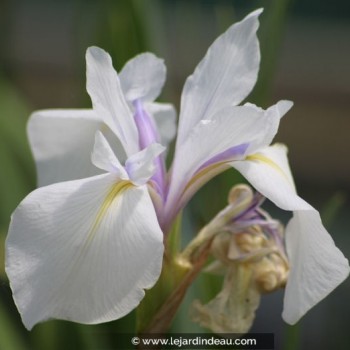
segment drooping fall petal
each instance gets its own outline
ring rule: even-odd
[[[322,224],[319,213],[315,210],[295,211],[293,217],[288,224],[286,230],[286,246],[291,268],[287,283],[284,299],[284,308],[282,316],[287,323],[294,324],[312,307],[324,298],[336,288],[349,274],[349,266],[348,261],[341,252],[335,245],[333,240]]]
[[[22,202],[13,214],[6,245],[6,270],[9,277],[15,301],[26,327],[30,330],[36,323],[52,318],[59,318],[89,324],[104,322],[120,318],[137,306],[144,295],[144,289],[152,287],[158,278],[161,269],[163,253],[163,235],[159,227],[155,212],[146,186],[137,187],[124,180],[120,180],[113,174],[105,174],[86,179],[60,183],[40,188],[28,195]]]
[[[340,250],[336,247],[332,238],[323,226],[318,212],[309,204],[297,195],[287,158],[287,150],[285,146],[277,144],[261,150],[255,154],[249,156],[243,161],[231,162],[232,166],[241,172],[256,189],[282,209],[293,211],[293,216],[286,228],[286,247],[289,259],[290,273],[286,287],[283,316],[286,322],[294,325],[307,311],[324,298],[335,288],[346,279],[349,273],[349,263]]]

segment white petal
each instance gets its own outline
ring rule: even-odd
[[[108,174],[85,179],[56,184],[38,189],[25,198],[13,214],[6,245],[6,267],[15,301],[26,327],[30,330],[36,323],[52,318],[64,319],[89,324],[104,322],[120,318],[136,307],[144,295],[144,288],[150,288],[156,281],[160,273],[163,253],[162,233],[159,227],[153,206],[146,187],[135,187],[127,182],[119,182],[114,175]]]
[[[341,252],[335,245],[331,237],[322,225],[319,213],[315,210],[303,211],[295,212],[286,229],[286,244],[289,261],[291,268],[285,292],[283,318],[287,323],[294,324],[312,307],[324,298],[348,276],[349,272],[349,266],[348,261]]]
[[[174,138],[176,134],[176,110],[172,104],[164,103],[149,103],[145,105],[146,111],[153,117],[157,126],[160,136],[160,141],[163,146],[167,147]]]
[[[156,170],[155,160],[165,149],[162,145],[154,143],[150,145],[146,148],[139,152],[131,156],[126,162],[125,167],[129,175],[131,181],[136,185],[143,185],[152,177]]]
[[[287,149],[284,145],[276,144],[265,148],[256,153],[249,156],[244,161],[234,161],[229,164],[237,169],[251,184],[254,188],[281,208],[285,210],[303,210],[312,209],[312,207],[297,195],[295,188],[287,157]]]
[[[232,26],[212,44],[207,53],[194,72],[187,80],[184,87],[181,100],[181,110],[179,126],[178,140],[181,144],[188,135],[194,125],[198,123],[201,119],[209,119],[220,109],[227,106],[239,104],[250,92],[255,84],[257,77],[260,59],[259,43],[256,34],[258,26],[258,17],[263,10],[257,10],[246,17],[246,18]]]
[[[95,133],[103,124],[101,119],[91,110],[58,110],[45,110],[34,112],[29,119],[27,130],[30,144],[36,164],[38,176],[38,186],[42,186],[58,182],[82,178],[102,173],[91,162],[90,158],[93,147]]]
[[[278,114],[282,117],[291,109],[294,103],[291,101],[285,100],[281,100],[276,106],[278,110]]]
[[[141,99],[144,101],[153,101],[158,97],[164,84],[166,76],[166,68],[162,59],[158,58],[153,53],[144,53],[135,57],[127,62],[120,73],[120,81],[122,89],[128,101],[133,101],[137,99]]]
[[[203,120],[194,127],[189,134],[185,142],[177,147],[172,172],[172,178],[168,198],[168,206],[172,206],[179,199],[175,198],[180,195],[193,176],[201,169],[206,168],[210,165],[232,159],[244,159],[247,149],[248,149],[266,139],[271,127],[277,130],[274,125],[280,117],[251,106],[232,106],[223,109],[209,120]],[[276,121],[270,121],[271,115]]]
[[[252,104],[245,104],[245,106],[249,106],[254,108],[262,114],[262,118],[264,118],[266,124],[264,128],[264,132],[257,133],[250,143],[247,153],[255,152],[257,150],[270,145],[272,141],[278,130],[280,119],[290,110],[293,105],[293,102],[285,100],[281,100],[281,101],[265,110]]]
[[[309,309],[326,296],[347,277],[349,270],[348,263],[341,252],[336,248],[333,241],[328,233],[322,225],[320,217],[317,211],[297,195],[295,189],[287,158],[287,150],[285,146],[277,144],[264,149],[242,161],[232,162],[231,165],[241,172],[256,189],[282,209],[294,211],[294,215],[286,229],[286,246],[291,268],[286,290],[284,311],[283,316],[287,323],[295,324]]]
[[[129,178],[124,168],[119,161],[116,156],[108,142],[101,132],[97,130],[95,137],[95,143],[93,152],[91,156],[91,160],[94,165],[103,170],[116,174],[120,178],[125,180]]]
[[[91,98],[93,105],[95,111],[112,130],[116,134],[123,146],[127,155],[130,155],[138,151],[138,135],[136,126],[134,122],[132,114],[123,94],[120,84],[118,76],[112,65],[111,57],[102,49],[95,47],[90,47],[87,51],[86,55],[87,67],[87,90]]]

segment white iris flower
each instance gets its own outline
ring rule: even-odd
[[[37,165],[39,186],[44,185],[27,196],[13,214],[6,245],[6,267],[16,303],[26,327],[30,329],[38,322],[51,318],[57,318],[92,324],[120,318],[136,307],[144,296],[144,289],[151,288],[159,277],[163,259],[163,243],[177,215],[197,190],[212,177],[230,167],[236,168],[261,193],[282,209],[293,211],[293,216],[286,229],[286,248],[290,265],[290,273],[286,288],[283,316],[288,323],[294,323],[345,279],[349,272],[348,263],[323,226],[318,212],[297,195],[288,163],[286,147],[278,144],[270,145],[278,129],[280,119],[293,105],[288,101],[281,101],[266,110],[247,104],[238,106],[249,94],[256,82],[260,59],[257,35],[259,10],[232,26],[214,42],[191,76],[187,79],[182,93],[178,132],[173,163],[167,174],[163,151],[175,134],[175,113],[172,105],[153,102],[160,92],[165,80],[165,67],[162,61],[149,53],[140,55],[128,62],[118,77],[107,52],[94,47],[87,50],[87,88],[93,103],[93,110],[53,110],[36,112],[31,117],[28,129],[30,141]]]

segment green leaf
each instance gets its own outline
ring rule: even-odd
[[[337,216],[344,205],[346,201],[346,197],[345,193],[341,192],[336,192],[329,200],[326,204],[321,213],[322,219],[326,227],[329,228],[333,223],[337,217]]]
[[[176,258],[180,248],[181,222],[181,213],[173,225],[172,229],[168,235],[165,245],[165,250],[163,262],[162,272],[159,279],[154,287],[146,292],[146,296],[142,301],[137,309],[137,314],[136,329],[138,333],[148,331],[150,326],[152,327],[157,316],[157,314],[177,288],[188,271],[188,268],[178,264]],[[169,315],[172,321],[173,315]]]
[[[29,349],[25,345],[21,334],[14,324],[3,306],[2,302],[0,302],[0,349],[13,350],[24,350]]]
[[[30,153],[26,135],[26,121],[29,113],[26,104],[14,88],[7,83],[0,80],[0,160],[1,164],[0,181],[0,196],[1,200],[0,207],[0,228],[7,227],[11,213],[22,199],[34,186],[34,164]]]

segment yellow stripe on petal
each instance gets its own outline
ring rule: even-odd
[[[193,184],[202,179],[209,173],[214,170],[214,171],[223,163],[217,163],[219,164],[214,164],[207,167],[206,167],[195,174],[190,180],[187,184],[183,192],[186,192]]]
[[[116,199],[122,195],[124,191],[125,191],[129,188],[135,186],[129,181],[120,181],[113,186],[105,198],[97,214],[96,218],[87,238],[87,243],[90,243],[94,237],[99,226],[105,215],[110,207]]]
[[[229,165],[225,162],[220,162],[222,163],[217,163],[209,166],[201,170],[195,174],[187,184],[182,194],[183,198],[188,198],[185,200],[187,200],[202,186],[210,180],[217,175],[221,173],[225,170],[229,168]]]
[[[294,185],[290,178],[287,175],[280,166],[271,159],[264,155],[260,153],[261,154],[258,153],[254,154],[253,154],[246,157],[246,160],[253,161],[255,161],[267,164],[268,165],[273,168],[283,176],[291,185],[294,189]]]

